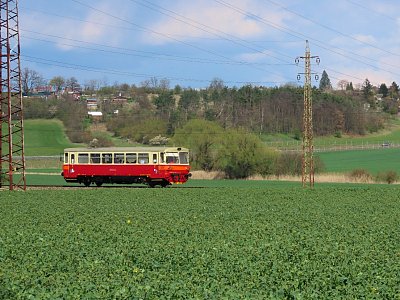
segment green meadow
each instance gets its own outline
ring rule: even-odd
[[[24,131],[25,153],[26,156],[46,156],[57,155],[63,152],[64,148],[73,147],[77,145],[72,143],[71,143],[66,136],[64,132],[64,128],[63,124],[59,121],[54,119],[48,120],[43,119],[37,120],[31,120],[29,119],[24,121]]]
[[[342,173],[351,171],[357,169],[364,169],[375,175],[380,172],[392,170],[400,173],[400,148],[390,148],[388,149],[361,150],[340,151],[330,152],[323,152],[317,153],[315,155],[320,157],[325,166],[325,172]]]

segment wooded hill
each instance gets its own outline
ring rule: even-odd
[[[111,101],[112,95],[102,95],[100,91],[96,98],[103,116],[100,122],[104,122],[109,130],[119,136],[125,137],[140,143],[146,143],[157,135],[172,137],[176,129],[183,127],[190,119],[202,119],[215,122],[226,129],[239,128],[258,134],[274,134],[279,133],[290,134],[299,139],[302,131],[303,97],[303,88],[289,86],[269,88],[250,86],[244,86],[240,88],[230,88],[212,84],[209,88],[203,90],[187,89],[155,89],[131,87],[122,91],[116,87],[107,91],[123,94],[128,101],[124,104]],[[313,88],[313,123],[315,135],[328,135],[355,134],[360,135],[377,131],[385,127],[385,120],[392,114],[397,114],[397,100],[392,97],[381,99],[372,94],[366,95],[361,91],[323,91]],[[88,121],[86,99],[84,94],[78,101],[64,95],[58,99],[46,100],[39,98],[28,98],[24,100],[25,118],[49,118],[56,117],[62,120],[66,126],[71,142],[89,142],[92,138],[86,127]]]
[[[273,149],[266,149],[259,139],[258,135],[275,134],[287,134],[296,139],[301,140],[303,105],[303,90],[299,87],[289,86],[270,88],[250,86],[231,88],[216,84],[204,90],[155,88],[117,87],[99,91],[96,95],[97,105],[102,114],[100,119],[88,118],[88,105],[86,96],[82,94],[78,100],[67,94],[51,98],[24,98],[25,118],[58,118],[65,124],[67,134],[72,142],[92,144],[96,138],[95,146],[112,146],[112,141],[108,136],[92,134],[90,123],[103,123],[111,133],[128,141],[132,144],[177,144],[190,148],[192,165],[195,169],[223,171],[228,178],[243,178],[256,174],[268,175],[297,174],[301,173],[301,156],[297,154],[277,152]],[[376,95],[352,90],[343,91],[323,90],[313,88],[314,135],[334,135],[339,138],[342,134],[351,134],[360,135],[377,131],[385,127],[385,121],[392,114],[397,114],[397,98],[391,97],[382,98]],[[317,160],[315,169],[323,171],[323,167]],[[115,101],[115,93],[124,101]]]

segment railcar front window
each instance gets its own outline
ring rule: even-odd
[[[90,162],[93,164],[100,164],[100,153],[91,153],[90,156]]]
[[[179,160],[178,153],[166,153],[166,163],[169,164],[179,164]]]
[[[124,153],[115,153],[114,156],[114,163],[117,164],[124,164]]]
[[[188,164],[189,162],[189,153],[187,152],[180,152],[179,155],[180,164]]]
[[[126,153],[126,163],[129,164],[133,164],[137,163],[137,154],[135,153]]]
[[[82,154],[78,154],[78,163],[81,164],[87,164],[89,161],[89,154],[85,153],[85,154],[80,153]]]
[[[112,154],[110,153],[103,153],[102,156],[102,163],[104,164],[108,164],[112,163]]]
[[[67,164],[68,164],[68,153],[65,153],[64,156],[64,163]]]

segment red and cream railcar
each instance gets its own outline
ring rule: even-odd
[[[164,187],[175,183],[180,184],[186,182],[190,176],[189,153],[189,149],[178,147],[118,147],[116,148],[69,148],[64,150],[64,157],[63,170],[61,174],[67,182],[73,182],[82,183],[86,186],[90,186],[93,183],[100,187],[104,183],[113,183],[122,184],[143,183],[153,187],[157,185]]]

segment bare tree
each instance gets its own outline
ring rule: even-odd
[[[222,90],[224,87],[224,81],[222,79],[218,78],[213,78],[211,82],[210,81],[209,89],[216,90]]]
[[[36,71],[28,68],[24,68],[21,73],[22,92],[26,94],[34,92],[33,91],[33,90],[43,84],[44,84],[44,80],[42,76]]]
[[[339,81],[338,81],[337,85],[340,90],[344,91],[349,83],[347,80],[341,80]]]
[[[166,91],[170,88],[170,83],[169,79],[165,78],[161,79],[159,82],[159,86],[158,86],[161,90]]]
[[[87,91],[91,91],[93,92],[97,91],[100,87],[100,85],[101,85],[99,81],[95,79],[91,79],[91,80],[86,81],[84,85],[85,86],[85,90]]]
[[[66,83],[66,87],[70,88],[72,90],[70,91],[75,91],[76,89],[80,87],[80,86],[77,79],[74,77],[70,77],[72,78],[67,79]]]

